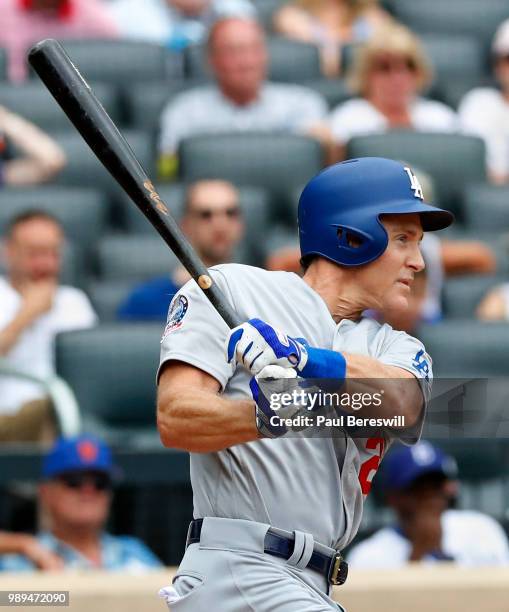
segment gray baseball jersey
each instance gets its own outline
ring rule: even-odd
[[[191,455],[191,478],[194,495],[194,518],[209,516],[253,520],[291,531],[298,530],[312,534],[317,541],[340,550],[355,536],[362,514],[363,497],[369,490],[371,479],[391,441],[387,438],[354,439],[347,435],[337,438],[320,438],[314,437],[266,439],[238,445],[216,452]],[[369,319],[335,323],[324,301],[296,273],[272,272],[237,264],[229,264],[212,268],[211,273],[233,308],[243,321],[257,316],[289,335],[306,338],[311,346],[366,355],[409,371],[427,383],[431,380],[430,362],[421,343],[408,335]],[[249,386],[250,375],[243,368],[227,363],[225,355],[225,341],[229,330],[193,280],[177,293],[171,304],[166,327],[161,343],[161,364],[170,360],[180,360],[207,372],[219,382],[226,396],[233,398],[252,398]]]

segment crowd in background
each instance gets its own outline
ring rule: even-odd
[[[127,98],[150,96],[134,78],[119,83],[115,94],[119,118],[144,135],[151,148],[146,159],[157,162],[159,185],[175,184],[171,205],[183,231],[207,266],[234,261],[300,273],[295,223],[295,194],[262,193],[249,203],[245,180],[237,181],[206,173],[180,184],[184,166],[183,145],[205,135],[242,134],[292,134],[314,140],[322,164],[346,160],[354,139],[403,131],[424,134],[420,147],[426,147],[428,134],[479,136],[486,156],[478,172],[490,190],[509,190],[509,13],[493,30],[488,47],[478,39],[480,74],[475,78],[464,78],[459,96],[433,63],[424,40],[397,11],[397,1],[355,0],[297,0],[286,2],[232,0],[3,0],[0,16],[0,46],[5,52],[5,81],[0,83],[0,206],[12,198],[9,214],[0,212],[2,247],[0,287],[0,442],[54,442],[59,427],[43,382],[55,374],[54,345],[58,333],[94,327],[107,321],[164,323],[172,296],[190,277],[168,252],[167,260],[140,273],[129,273],[130,253],[141,234],[118,213],[120,197],[103,188],[102,234],[80,245],[65,217],[43,203],[48,185],[70,194],[69,208],[74,207],[69,187],[102,190],[86,176],[88,165],[67,181],[66,172],[77,163],[61,129],[33,121],[8,102],[32,93],[35,79],[27,64],[27,50],[37,41],[51,36],[62,41],[103,41],[146,44],[162,50],[186,75],[150,83],[166,92],[155,116],[138,115],[138,126]],[[108,512],[112,465],[109,458],[98,469],[93,460],[85,471],[86,452],[108,453],[98,440],[83,440],[66,449],[56,445],[52,467],[46,467],[39,501],[61,523],[60,533],[46,529],[37,539],[0,534],[0,569],[25,569],[26,564],[55,569],[65,559],[69,564],[120,567],[141,563],[157,566],[159,561],[133,541],[119,544],[100,534]],[[452,275],[484,275],[491,280],[475,301],[472,320],[509,321],[509,280],[505,281],[509,251],[497,241],[509,228],[509,223],[487,238],[465,226],[460,212],[460,228],[444,237],[426,236],[422,248],[427,270],[416,277],[408,311],[366,313],[403,330],[418,334],[420,325],[448,321],[443,306],[443,289]],[[428,531],[429,542],[415,542],[401,533],[422,533],[421,525],[407,518],[412,502],[401,491],[424,473],[417,470],[402,486],[393,485],[391,503],[404,526],[375,536],[352,553],[352,560],[376,559],[376,551],[395,546],[403,558],[411,557],[409,541],[424,559],[443,535],[439,523],[448,503],[444,490],[443,456],[432,456],[430,472],[443,474],[411,490],[419,497],[441,496],[441,504]],[[296,45],[286,50],[312,47],[316,55],[319,74],[312,79],[273,78],[275,45],[283,39]],[[89,519],[67,517],[54,497],[74,494],[97,496],[97,514],[83,530],[83,541],[73,542],[73,526]],[[120,239],[125,241],[125,279],[102,277],[98,257]],[[442,179],[425,168],[416,168],[427,200],[448,207],[437,185]],[[493,524],[473,516],[501,547],[493,553],[496,562],[508,562],[507,543]],[[464,533],[468,521],[450,511],[441,528]],[[79,289],[63,282],[73,253],[80,273],[67,275]],[[107,284],[116,291],[107,308],[101,298]],[[460,559],[463,552],[446,546],[448,558]],[[67,466],[66,454],[78,457],[74,466]],[[295,188],[311,177],[293,177]],[[103,61],[115,71],[113,56]],[[25,201],[14,193],[28,194]]]

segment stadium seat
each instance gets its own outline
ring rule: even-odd
[[[240,196],[240,205],[243,212],[245,224],[247,229],[244,241],[247,250],[241,255],[251,262],[261,263],[264,255],[263,244],[266,230],[269,225],[269,197],[263,189],[254,187],[245,186],[239,188]],[[179,182],[169,185],[163,185],[157,190],[163,200],[169,207],[173,215],[178,219],[182,216],[185,193],[185,186]],[[126,196],[125,205],[126,227],[129,232],[135,234],[149,234],[153,235],[155,231],[148,221]]]
[[[81,247],[89,247],[99,238],[106,228],[108,212],[108,202],[103,192],[88,188],[80,188],[49,186],[32,188],[0,189],[0,236],[10,219],[26,210],[41,209],[57,217],[62,224],[67,238]]]
[[[55,181],[59,184],[83,187],[91,185],[95,188],[103,189],[113,197],[117,197],[121,190],[116,184],[114,180],[97,159],[94,154],[78,133],[74,132],[59,133],[54,136],[66,153],[68,163]],[[143,167],[150,177],[154,175],[154,152],[151,137],[143,131],[123,130],[123,134]]]
[[[440,79],[436,80],[431,89],[430,93],[430,97],[438,99],[454,109],[457,110],[464,96],[473,89],[479,87],[494,87],[495,85],[493,81],[488,75],[484,74],[480,77],[472,74],[464,76],[454,77],[456,76],[450,73],[446,79]]]
[[[77,65],[84,78],[89,82],[100,81],[123,88],[132,87],[135,82],[160,81],[182,77],[182,59],[180,54],[171,52],[161,45],[124,39],[83,39],[79,40],[62,40],[62,44],[73,62]],[[36,78],[32,70],[31,77]]]
[[[461,77],[470,79],[474,82],[479,81],[483,73],[484,65],[483,48],[479,41],[472,36],[464,35],[438,34],[422,34],[421,39],[431,61],[435,75],[435,83],[437,87],[443,86],[451,78],[457,79]]]
[[[176,79],[169,82],[161,82],[147,83],[141,88],[124,89],[124,104],[129,123],[133,128],[149,130],[155,132],[159,126],[160,117],[164,107],[173,97],[184,91],[202,84],[204,80]]]
[[[474,318],[476,309],[483,297],[489,290],[504,281],[504,277],[497,275],[470,275],[446,280],[443,290],[443,301],[444,313],[447,318]]]
[[[470,320],[448,320],[440,324],[422,326],[418,331],[418,336],[424,344],[428,352],[433,357],[433,369],[435,377],[453,377],[458,378],[507,376],[509,372],[509,362],[507,358],[509,354],[509,323],[483,323]]]
[[[280,7],[286,3],[286,0],[256,0],[256,8],[259,20],[264,24],[265,27],[269,32],[272,28],[272,23],[273,17],[276,12]]]
[[[118,308],[130,293],[135,285],[132,281],[123,280],[118,282],[109,279],[105,281],[97,280],[90,282],[87,286],[87,293],[98,316],[101,323],[108,323],[116,321]]]
[[[7,79],[7,53],[6,49],[0,47],[0,81],[6,81]]]
[[[179,165],[181,179],[188,182],[204,178],[216,177],[225,179],[241,185],[251,185],[266,188],[276,203],[272,217],[279,218],[281,214],[287,214],[288,207],[293,207],[289,193],[307,181],[321,169],[323,164],[323,154],[320,144],[311,138],[285,133],[249,132],[251,133],[234,133],[198,136],[185,139],[181,144],[179,150]]]
[[[347,158],[372,156],[387,157],[406,162],[429,173],[434,180],[437,197],[437,204],[451,210],[461,218],[461,201],[465,186],[471,183],[486,181],[484,142],[480,138],[458,134],[422,133],[411,131],[398,130],[387,133],[353,138],[347,145]]]
[[[448,35],[461,34],[473,35],[488,44],[496,28],[508,15],[508,5],[506,0],[491,0],[484,2],[477,0],[448,0],[444,2],[440,0],[427,0],[423,2],[416,0],[391,0],[397,18],[414,30],[420,33],[443,33]]]
[[[496,232],[509,231],[509,187],[503,186],[496,186],[485,183],[484,184],[472,185],[464,191],[464,214],[466,226],[474,231],[491,231]]]
[[[40,82],[30,81],[21,85],[6,83],[0,83],[0,100],[2,105],[39,126],[42,130],[52,132],[57,131],[74,130],[73,126],[60,107],[45,87]],[[115,122],[120,125],[122,118],[115,88],[105,83],[95,82],[91,86],[95,94]]]
[[[270,80],[294,83],[300,83],[304,81],[320,78],[321,74],[319,52],[315,45],[295,41],[281,37],[272,37],[267,40],[269,55],[269,63],[268,72]],[[200,45],[188,47],[185,51],[185,69],[188,77],[196,79],[203,79],[210,75],[205,54],[205,48]]]
[[[325,98],[330,110],[332,110],[337,106],[352,97],[352,93],[348,88],[344,79],[333,79],[322,78],[303,82],[302,85],[306,86],[320,94]]]
[[[176,257],[158,235],[108,235],[101,240],[97,249],[97,265],[100,278],[104,280],[116,281],[137,281],[154,277],[167,275],[178,263]]]
[[[161,329],[159,325],[103,325],[93,329],[60,334],[56,341],[56,371],[69,384],[76,396],[84,422],[84,429],[101,435],[111,444],[128,444],[132,447],[139,443],[161,446],[156,430],[155,375],[159,359]]]

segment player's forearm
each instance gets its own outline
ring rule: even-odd
[[[249,442],[258,439],[258,431],[256,427],[254,402],[247,400],[230,400],[206,391],[182,388],[170,390],[160,395],[158,403],[158,427],[161,440],[164,446],[194,452],[215,452],[242,443]]]
[[[345,390],[350,393],[378,393],[383,392],[383,400],[379,406],[373,405],[363,407],[363,416],[386,417],[392,417],[400,415],[405,417],[405,426],[411,426],[417,419],[421,413],[423,401],[422,392],[416,379],[410,372],[391,366],[386,365],[379,361],[368,356],[353,354],[345,354],[347,370]]]

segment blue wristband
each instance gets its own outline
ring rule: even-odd
[[[323,378],[343,382],[346,376],[346,361],[342,353],[326,349],[315,348],[307,346],[308,357],[306,365],[299,373],[303,378]]]

